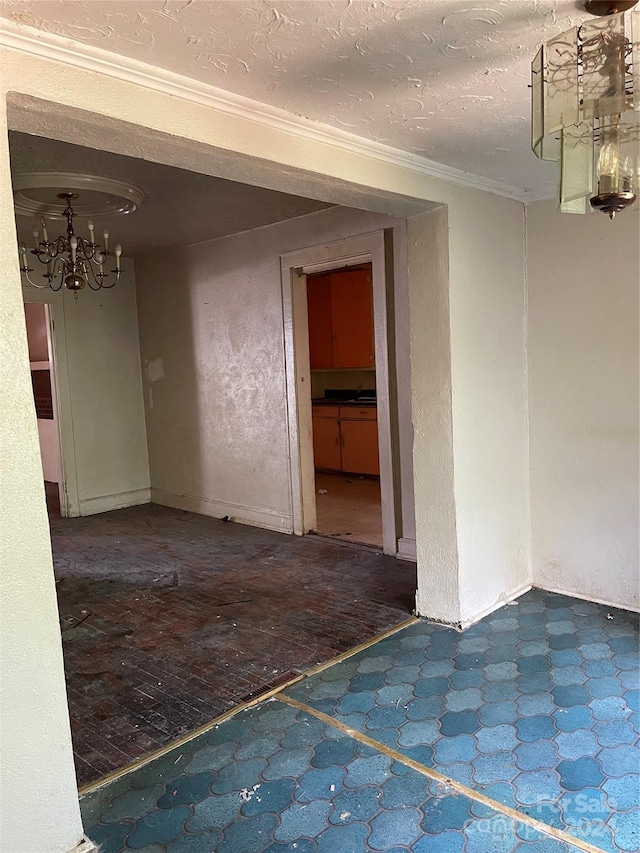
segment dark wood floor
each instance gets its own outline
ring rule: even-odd
[[[51,518],[52,540],[76,764],[79,784],[89,782],[193,730],[234,706],[408,618],[414,605],[415,566],[363,549],[351,548],[322,539],[293,537],[152,505],[78,519]]]

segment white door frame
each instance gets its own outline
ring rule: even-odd
[[[71,399],[66,340],[66,332],[63,299],[64,293],[55,293],[48,288],[38,289],[23,285],[23,302],[42,304],[46,307],[50,348],[52,390],[55,402],[60,454],[61,481],[59,490],[60,494],[60,512],[63,517],[75,517],[80,515]]]
[[[306,275],[371,262],[372,276],[376,380],[383,543],[383,553],[397,555],[396,500],[394,481],[389,384],[389,366],[384,231],[370,233],[292,251],[281,256],[288,428],[290,456],[291,509],[294,534],[303,535],[317,526],[312,428],[311,385]]]

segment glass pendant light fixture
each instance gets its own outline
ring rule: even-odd
[[[585,0],[585,10],[596,17],[554,38],[541,47],[532,63],[532,149],[540,159],[560,161],[559,204],[561,212],[584,213],[589,209],[605,212],[611,219],[626,208],[639,206],[640,188],[640,11],[630,11],[639,0]]]

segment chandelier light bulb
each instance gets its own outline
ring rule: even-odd
[[[48,236],[45,218],[43,216],[41,219],[41,223],[43,234],[43,241],[48,244]]]

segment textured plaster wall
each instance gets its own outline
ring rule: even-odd
[[[145,372],[145,396],[153,499],[285,530],[292,530],[280,257],[285,252],[384,228],[393,228],[397,315],[406,322],[407,283],[405,221],[360,211],[334,208],[290,221],[175,251],[140,258],[136,263],[142,356]],[[403,536],[415,539],[411,459],[410,400],[404,388],[400,398],[401,466],[404,502]],[[398,328],[398,358],[404,369],[409,357],[407,327]]]
[[[551,202],[538,202],[527,207],[529,316],[528,329],[531,485],[534,584],[625,607],[639,608],[640,573],[638,556],[639,481],[639,340],[640,214],[627,211],[611,222],[603,215],[561,216]]]
[[[415,438],[416,509],[419,561],[417,612],[447,621],[468,623],[531,584],[525,365],[524,217],[521,204],[482,193],[462,193],[459,199],[450,199],[448,207],[409,221],[409,257],[411,304],[412,384]]]
[[[24,300],[48,302],[52,307],[55,326],[54,334],[61,393],[59,403],[62,427],[63,461],[70,499],[70,515],[85,515],[149,501],[149,470],[139,346],[134,265],[130,259],[122,259],[123,276],[115,288],[97,292],[82,292],[76,301],[72,293],[24,288]]]
[[[525,365],[525,267],[524,212],[522,204],[487,194],[471,194],[465,204],[449,207],[450,255],[450,308],[454,467],[458,541],[461,621],[466,623],[531,584]]]
[[[411,322],[411,390],[413,405],[415,496],[416,525],[420,534],[417,540],[418,574],[416,612],[446,622],[457,623],[461,620],[454,476],[449,298],[449,240],[447,207],[408,220],[408,246]]]
[[[82,831],[73,764],[57,607],[28,354],[9,170],[0,169],[0,297],[0,348],[2,415],[0,426],[0,688],[2,719],[0,730],[0,852],[7,853],[67,853],[81,840]],[[9,164],[4,110],[0,110],[0,162]]]

